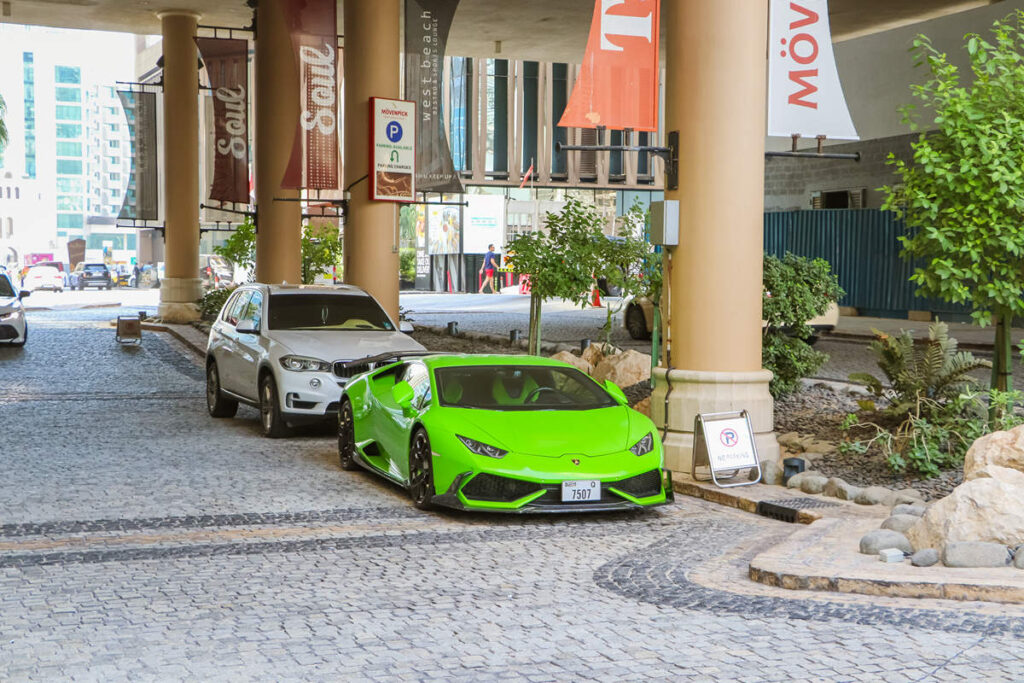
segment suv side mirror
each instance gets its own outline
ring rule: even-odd
[[[411,408],[414,397],[414,391],[410,384],[404,380],[395,384],[391,389],[392,397],[401,409],[405,412]]]
[[[31,291],[27,290],[20,290],[18,295],[19,299],[23,299],[31,295]]]
[[[628,399],[622,389],[615,384],[610,380],[604,380],[603,387],[612,398],[621,405],[628,406],[629,402]]]
[[[259,326],[254,319],[245,319],[238,322],[236,326],[236,332],[240,334],[247,334],[258,335],[260,332]]]

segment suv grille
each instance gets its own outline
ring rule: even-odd
[[[347,367],[344,365],[349,361],[339,361],[334,363],[333,371],[335,376],[343,378],[350,378],[356,375],[367,371],[371,369],[370,364],[365,363]]]
[[[515,479],[484,473],[477,475],[461,488],[462,493],[468,498],[475,500],[497,502],[512,502],[520,499],[543,488],[543,485]]]

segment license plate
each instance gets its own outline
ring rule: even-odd
[[[562,482],[562,502],[583,502],[601,500],[601,485],[599,480],[571,480]]]

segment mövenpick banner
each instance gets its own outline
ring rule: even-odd
[[[771,0],[769,42],[768,136],[788,136],[796,134],[806,137],[826,136],[831,139],[859,140],[847,106],[838,73],[832,47],[827,0]]]
[[[249,204],[249,150],[248,41],[237,39],[195,38],[210,82],[213,99],[214,172],[209,194],[211,200],[244,204]]]
[[[340,51],[337,46],[337,0],[286,0],[285,11],[300,78],[300,116],[291,157],[282,182],[282,187],[289,189],[336,189],[339,185],[338,80]]]
[[[656,131],[658,127],[659,81],[659,0],[596,0],[593,18],[581,71],[559,125],[565,127],[622,129],[629,128],[639,131]]]

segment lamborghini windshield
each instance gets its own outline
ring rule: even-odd
[[[447,367],[435,369],[435,377],[441,406],[507,411],[524,410],[583,410],[611,407],[617,405],[607,392],[580,371],[570,368],[522,365],[474,366]]]
[[[320,293],[270,295],[268,311],[268,326],[270,330],[320,330],[391,331],[395,328],[381,307],[370,296]]]

